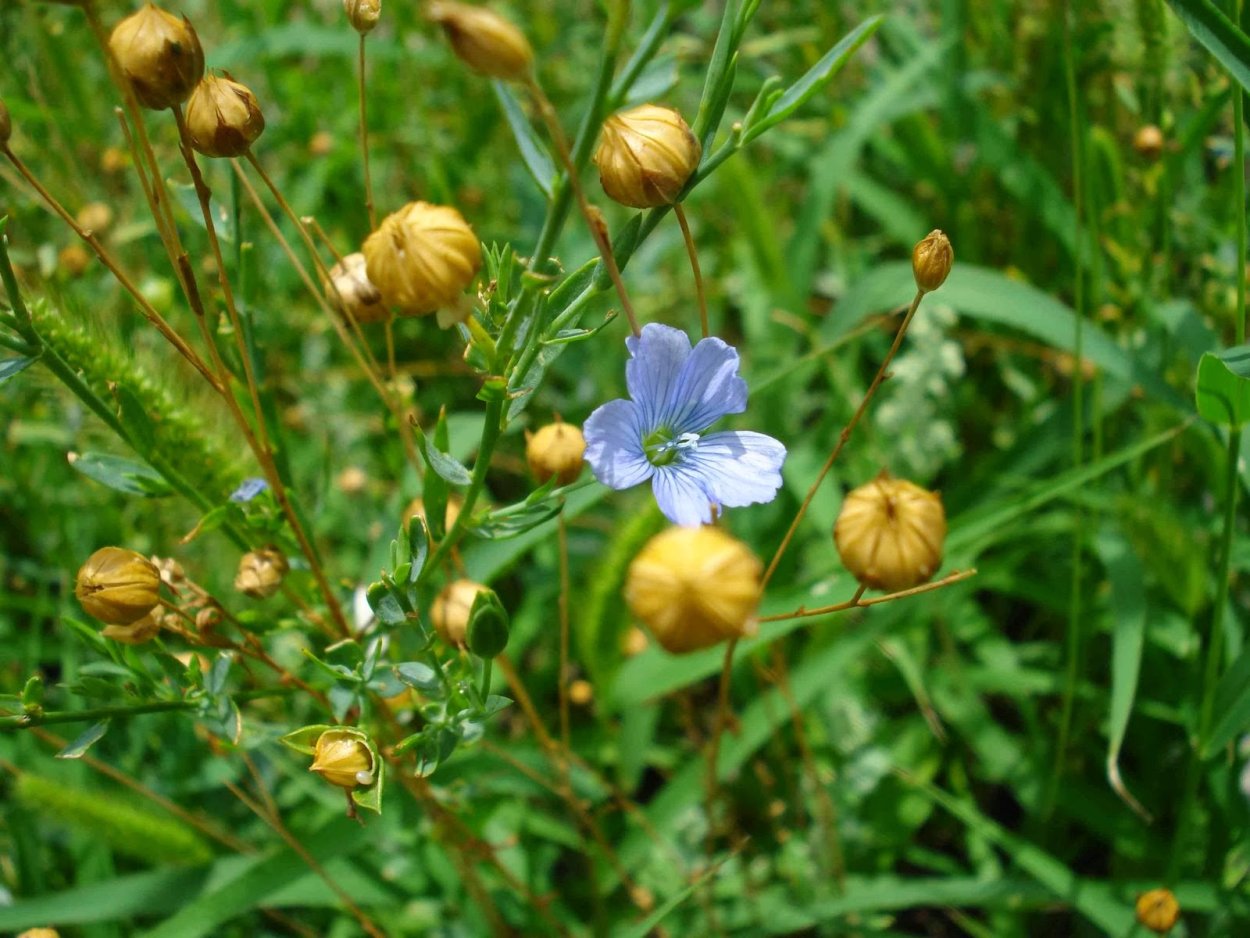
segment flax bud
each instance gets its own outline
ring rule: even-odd
[[[442,27],[457,57],[472,70],[489,77],[507,80],[521,80],[529,73],[533,59],[533,50],[522,32],[506,19],[485,8],[454,2],[439,2],[429,4],[428,18]]]
[[[527,438],[526,458],[532,473],[539,483],[545,483],[555,476],[558,485],[567,485],[575,481],[581,473],[586,443],[579,427],[558,421],[542,427]]]
[[[119,625],[111,624],[102,629],[100,634],[104,637],[124,644],[135,645],[143,644],[154,639],[161,629],[163,617],[158,609],[131,624],[127,625]]]
[[[746,546],[718,528],[673,526],[652,538],[630,564],[623,593],[634,615],[643,621],[666,650],[673,653],[684,653],[708,647],[730,639],[752,634],[756,631],[755,612],[761,596],[762,565]]]
[[[845,498],[834,529],[835,542],[843,563],[859,582],[870,588],[891,591],[907,589],[929,580],[941,563],[946,529],[945,513],[939,496],[905,480],[895,479],[884,472],[871,482],[852,491]]]
[[[373,30],[379,21],[381,10],[381,0],[344,0],[344,9],[351,25],[362,36]]]
[[[1147,928],[1159,934],[1165,934],[1173,928],[1179,919],[1180,907],[1175,895],[1167,888],[1155,888],[1139,895],[1135,904],[1136,921]]]
[[[196,87],[188,103],[186,111],[186,124],[192,146],[204,156],[230,158],[244,155],[264,130],[265,123],[256,98],[248,88],[228,76],[220,77],[208,74]]]
[[[433,602],[430,613],[431,622],[442,639],[449,644],[461,647],[467,645],[469,624],[474,601],[478,594],[489,589],[483,585],[467,579],[460,579],[449,583],[438,595]]]
[[[275,548],[264,548],[246,553],[241,559],[234,583],[235,589],[250,597],[258,599],[268,598],[278,591],[289,568],[287,560],[281,552]]]
[[[346,729],[326,730],[319,736],[315,745],[314,760],[309,770],[317,773],[329,784],[348,790],[373,784],[375,779],[373,755],[360,732]]]
[[[186,18],[179,18],[150,3],[117,24],[109,38],[109,49],[122,72],[129,81],[140,103],[149,109],[162,110],[185,102],[204,74],[204,55],[196,32]]]
[[[0,147],[7,146],[12,134],[12,123],[10,114],[2,99],[0,99]]]
[[[915,282],[920,290],[927,293],[937,290],[944,282],[949,274],[953,263],[953,251],[949,239],[942,231],[935,229],[917,244],[913,250],[912,261]]]
[[[156,566],[136,552],[116,547],[105,547],[92,554],[78,572],[75,593],[87,613],[107,625],[130,625],[148,615],[159,604],[160,575]]]
[[[382,295],[383,302],[398,309],[404,315],[432,314],[441,307],[453,305],[481,268],[481,249],[475,234],[456,209],[415,201],[385,218],[377,230],[370,234],[361,248],[366,260],[366,275]]]
[[[645,104],[609,117],[603,126],[601,140],[594,157],[604,191],[616,202],[635,208],[649,208],[674,203],[697,168],[701,155],[701,145],[677,110],[650,104]]]
[[[329,270],[329,281],[326,285],[326,297],[341,313],[360,324],[385,321],[389,314],[379,291],[367,278],[365,257],[362,253],[356,252],[346,256]]]

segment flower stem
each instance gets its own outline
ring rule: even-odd
[[[367,131],[366,78],[366,34],[362,33],[359,38],[358,63],[359,134],[364,180],[366,208],[371,231],[377,227],[373,194]]]
[[[710,334],[708,310],[703,280],[696,247],[692,236],[682,204],[679,202],[674,205],[674,211],[682,232],[694,279],[697,300],[699,308],[702,336],[706,339]]]

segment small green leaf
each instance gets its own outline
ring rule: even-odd
[[[110,720],[106,719],[93,725],[77,737],[73,742],[56,754],[55,758],[62,759],[77,759],[84,755],[92,745],[99,741],[106,733],[110,724]]]
[[[502,108],[509,127],[516,141],[526,167],[546,197],[551,198],[553,184],[556,174],[555,166],[545,148],[534,134],[531,124],[509,87],[503,81],[493,81],[492,85]]]
[[[472,482],[471,473],[463,464],[448,454],[439,450],[432,444],[419,427],[414,427],[418,441],[428,466],[441,478],[452,485],[467,486]],[[427,512],[427,521],[435,507],[431,505],[428,492],[426,496]]]
[[[1238,427],[1250,420],[1250,344],[1211,353],[1205,353],[1200,360],[1197,374],[1196,405],[1199,412],[1207,421],[1223,426]]]
[[[441,685],[436,671],[425,663],[417,661],[402,662],[394,667],[395,673],[404,684],[422,691],[430,691],[436,689]]]
[[[1250,39],[1223,13],[1209,0],[1168,0],[1168,4],[1193,35],[1224,67],[1243,88],[1250,90]]]
[[[130,442],[138,452],[143,454],[150,453],[155,444],[155,428],[146,408],[133,392],[128,387],[121,385],[113,385],[112,392],[118,404],[120,421]]]
[[[291,749],[307,755],[315,755],[315,747],[317,739],[327,730],[340,728],[332,725],[322,724],[305,726],[281,737],[279,741]]]
[[[24,370],[36,361],[35,357],[20,357],[7,359],[0,361],[0,383],[14,376]]]
[[[1208,738],[1200,741],[1202,757],[1208,758],[1219,752],[1231,741],[1250,728],[1250,647],[1246,647],[1222,676],[1216,687],[1213,711],[1214,717]]]
[[[414,515],[408,522],[407,535],[410,553],[410,567],[408,577],[409,583],[415,583],[419,578],[428,555],[430,537],[426,525],[425,520],[418,515]]]
[[[158,497],[171,494],[173,490],[157,472],[145,463],[107,454],[85,453],[78,456],[71,464],[75,470],[108,487],[125,493],[147,497]]]

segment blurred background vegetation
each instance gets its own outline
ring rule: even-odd
[[[1180,935],[1238,935],[1250,930],[1242,672],[1250,541],[1237,518],[1220,640],[1233,675],[1215,688],[1202,666],[1219,596],[1221,520],[1229,489],[1250,481],[1243,462],[1229,479],[1223,431],[1194,418],[1193,380],[1201,354],[1235,343],[1238,214],[1230,80],[1161,0],[921,0],[763,4],[743,48],[729,116],[740,116],[769,75],[796,77],[870,14],[887,14],[875,37],[803,112],[728,163],[688,198],[717,333],[742,349],[753,426],[787,443],[786,487],[775,502],[734,513],[733,532],[767,559],[885,352],[911,288],[910,247],[933,227],[951,236],[957,265],[946,286],[927,300],[869,417],[814,503],[764,602],[766,614],[841,599],[854,592],[829,537],[842,493],[885,468],[941,492],[951,523],[946,569],[977,567],[975,579],[909,601],[776,627],[741,648],[730,688],[738,721],[726,738],[726,837],[711,887],[691,888],[703,867],[702,749],[714,722],[719,649],[680,658],[624,647],[632,623],[618,596],[625,563],[660,522],[645,491],[587,497],[570,521],[575,660],[592,693],[573,713],[573,747],[596,771],[574,776],[579,793],[613,840],[612,854],[585,843],[566,805],[542,786],[543,750],[520,715],[510,710],[431,779],[441,801],[573,932],[647,934],[1133,935],[1137,894],[1166,884],[1181,901]],[[150,714],[113,730],[91,754],[239,840],[225,847],[84,763],[53,762],[56,747],[30,733],[0,735],[0,930],[51,922],[81,936],[359,933],[309,868],[222,786],[247,774],[178,715]],[[219,537],[177,546],[199,517],[191,504],[122,495],[76,473],[66,454],[125,450],[38,366],[0,385],[0,690],[14,694],[37,671],[57,706],[76,705],[58,688],[94,656],[65,625],[76,567],[104,543],[176,557],[206,585],[228,596],[237,556]],[[420,491],[367,386],[251,209],[243,206],[225,165],[208,168],[280,415],[294,479],[345,592],[375,577],[404,507]],[[417,197],[458,206],[486,244],[533,245],[545,211],[487,82],[463,70],[414,4],[389,3],[370,45],[369,103],[375,195],[382,213]],[[268,126],[256,150],[299,213],[314,216],[343,252],[368,233],[356,136],[355,39],[336,0],[185,1],[212,67],[229,70],[258,94]],[[156,306],[178,317],[181,299],[132,175],[105,71],[78,9],[19,1],[0,6],[0,92],[14,117],[14,148],[72,210],[100,202],[112,213],[103,234]],[[484,864],[484,893],[470,889],[431,829],[440,822],[396,791],[363,829],[340,817],[342,804],[272,740],[301,719],[299,701],[254,712],[245,743],[305,847],[387,934],[548,934],[554,927]],[[75,238],[0,166],[0,209],[24,283],[87,354],[148,383],[155,418],[194,480],[217,502],[255,470],[219,403],[194,386],[101,265],[75,252]],[[470,545],[465,565],[495,586],[515,617],[509,652],[550,724],[555,719],[557,554],[549,527],[517,540]],[[535,44],[540,79],[571,129],[594,72],[605,16],[593,0],[535,0],[506,10]],[[425,320],[400,320],[397,355],[423,420],[449,409],[454,453],[470,455],[482,409],[457,337]],[[531,405],[532,422],[577,421],[623,389],[619,322],[598,340],[570,346]],[[687,3],[635,96],[694,112],[721,5]],[[643,319],[695,328],[694,291],[676,225],[666,220],[625,273]],[[489,486],[492,502],[514,502],[530,490],[519,431],[502,441]],[[204,256],[171,124],[149,124],[183,205],[183,236]],[[571,267],[595,252],[584,226],[570,223],[556,253]],[[1214,693],[1217,746],[1195,756],[1199,709]],[[637,0],[629,29],[635,42],[658,4]],[[627,217],[593,190],[614,229]],[[109,24],[130,6],[100,3]],[[780,693],[777,646],[789,663]]]

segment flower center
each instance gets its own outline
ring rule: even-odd
[[[674,436],[672,430],[666,427],[661,427],[646,436],[643,440],[644,453],[651,464],[658,467],[669,465],[679,458],[682,452],[696,449],[700,438],[698,434],[689,432]]]

